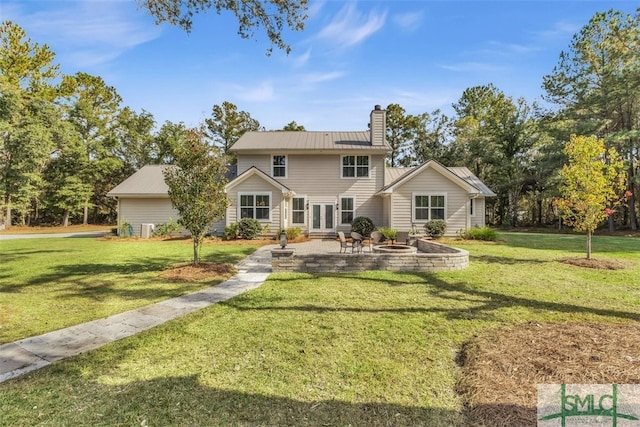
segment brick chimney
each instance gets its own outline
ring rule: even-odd
[[[380,146],[385,144],[386,128],[386,111],[381,109],[381,105],[376,105],[370,115],[370,137],[371,145],[376,146]]]

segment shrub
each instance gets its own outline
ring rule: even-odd
[[[380,227],[379,226],[378,231],[382,233],[385,238],[385,239],[395,241],[397,238],[398,231],[395,229],[388,227]]]
[[[432,237],[437,238],[443,236],[445,232],[446,228],[446,221],[441,219],[429,220],[425,225],[425,230],[428,235]]]
[[[168,223],[161,223],[156,226],[154,231],[154,235],[159,236],[169,236],[173,233],[181,232],[181,226],[177,223],[170,217]]]
[[[230,223],[229,225],[225,226],[225,228],[223,234],[223,238],[226,240],[234,240],[238,238],[239,236],[238,224],[236,223]]]
[[[285,230],[285,232],[288,240],[294,240],[302,234],[302,229],[299,227],[290,227]]]
[[[483,227],[475,227],[467,231],[464,235],[464,239],[474,240],[493,241],[497,241],[497,232],[493,229],[489,227],[485,226]]]
[[[351,223],[351,227],[352,231],[360,234],[364,236],[370,236],[370,234],[375,228],[373,222],[369,217],[360,216],[355,218]]]
[[[249,240],[252,240],[258,237],[262,232],[262,226],[258,220],[251,218],[243,218],[237,223],[238,229],[238,233],[239,237]]]

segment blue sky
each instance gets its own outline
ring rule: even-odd
[[[440,109],[448,113],[466,88],[491,83],[513,98],[523,97],[530,101],[540,100],[542,77],[552,71],[562,50],[567,50],[572,37],[597,12],[613,8],[632,14],[638,5],[632,1],[443,1],[416,0],[412,1],[311,1],[305,31],[285,33],[285,39],[293,48],[289,55],[276,50],[270,58],[264,54],[271,44],[261,32],[256,33],[257,40],[244,40],[237,36],[237,26],[231,15],[210,13],[196,16],[191,34],[165,24],[159,26],[132,0],[21,0],[1,0],[0,17],[22,26],[33,41],[51,46],[63,73],[72,74],[81,71],[101,77],[123,97],[123,104],[137,111],[144,109],[152,113],[159,125],[168,120],[195,126],[211,115],[212,105],[230,101],[259,121],[267,129],[279,129],[293,120],[311,130],[366,130],[369,112],[375,104],[397,103],[413,114]]]

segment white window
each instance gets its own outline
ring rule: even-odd
[[[446,194],[413,193],[413,220],[416,222],[424,222],[436,219],[446,219],[446,214],[445,210],[446,202]]]
[[[306,201],[304,197],[293,197],[292,200],[292,224],[305,224],[305,209]]]
[[[344,155],[346,156],[342,156],[341,173],[342,178],[369,178],[370,162],[370,157],[368,156]]]
[[[274,177],[287,178],[287,155],[272,155],[272,176]]]
[[[271,204],[270,206],[271,197],[271,193],[240,193],[239,198],[240,202],[238,207],[239,209],[239,219],[248,218],[253,218],[259,220],[263,220],[270,221]]]
[[[340,197],[340,223],[344,225],[345,224],[351,224],[351,223],[355,217],[355,197],[349,196]]]

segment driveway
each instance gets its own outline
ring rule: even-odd
[[[70,233],[60,233],[38,234],[0,234],[0,241],[5,240],[28,239],[53,238],[70,238],[93,237],[102,237],[106,234],[109,234],[109,232],[74,232]]]

